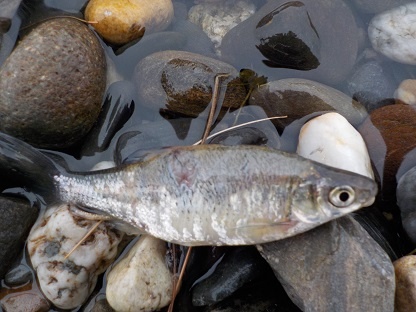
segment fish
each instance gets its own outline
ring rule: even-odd
[[[9,177],[22,187],[44,196],[45,201],[58,201],[72,203],[89,212],[103,214],[117,222],[122,222],[131,226],[141,233],[146,233],[166,241],[187,246],[216,245],[248,245],[265,243],[290,237],[314,228],[322,224],[372,204],[378,191],[376,183],[372,179],[350,172],[334,168],[309,160],[298,155],[261,146],[241,145],[235,146],[207,145],[174,147],[166,149],[139,162],[99,171],[87,172],[70,172],[61,167],[40,151],[13,137],[0,133],[0,177]]]

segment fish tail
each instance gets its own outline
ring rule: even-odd
[[[38,150],[30,145],[18,139],[6,134],[0,132],[0,193],[8,189],[19,187],[24,189],[24,191],[31,192],[42,197],[44,201],[56,200],[57,189],[54,180],[54,176],[60,174],[63,169],[61,168],[50,159]]]

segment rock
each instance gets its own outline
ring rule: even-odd
[[[31,312],[45,312],[50,311],[50,305],[47,300],[43,298],[36,294],[26,292],[28,293],[23,293],[7,297],[7,299],[3,299],[1,302],[5,312],[14,312],[18,311]]]
[[[254,4],[251,0],[228,0],[215,3],[206,2],[204,3],[198,4],[190,8],[188,15],[188,19],[195,24],[201,27],[213,42],[216,49],[220,47],[222,39],[229,30],[248,18],[255,13],[256,8]]]
[[[394,266],[396,278],[395,312],[413,312],[416,305],[416,256],[412,255],[410,256],[406,256],[399,259],[394,262]]]
[[[46,148],[57,148],[68,147],[80,139],[90,130],[100,111],[105,85],[106,70],[104,53],[98,40],[85,24],[70,18],[57,18],[43,23],[37,27],[21,41],[0,69],[0,130],[24,140],[33,145]]]
[[[72,309],[82,304],[90,295],[96,284],[98,275],[104,272],[116,257],[118,244],[123,235],[104,223],[99,224],[92,234],[65,259],[68,254],[73,248],[98,221],[87,220],[77,215],[77,207],[67,204],[62,204],[49,208],[33,227],[28,239],[28,251],[32,265],[36,271],[40,287],[45,296],[56,306],[63,309]]]
[[[398,181],[396,192],[397,200],[397,204],[400,208],[402,224],[407,234],[414,244],[416,243],[416,196],[415,192],[416,186],[416,167],[413,167],[401,177]]]
[[[29,267],[25,265],[21,264],[15,267],[7,273],[4,279],[4,282],[9,286],[15,287],[17,286],[21,286],[32,281],[32,273]]]
[[[142,105],[160,113],[173,114],[178,114],[182,116],[197,117],[200,113],[206,109],[211,100],[214,87],[214,80],[217,75],[221,73],[225,73],[231,76],[221,78],[221,89],[226,91],[222,106],[224,109],[240,107],[243,102],[246,95],[245,89],[238,77],[238,73],[236,69],[230,65],[214,59],[197,54],[181,51],[164,51],[151,54],[140,61],[135,70],[134,81],[139,96],[139,100]]]
[[[358,47],[358,31],[353,14],[347,5],[341,0],[332,1],[320,0],[289,1],[278,0],[276,1],[269,1],[252,16],[229,31],[222,40],[221,51],[224,60],[238,68],[249,68],[273,80],[291,77],[311,79],[324,83],[334,85],[344,80],[348,75],[355,63]]]
[[[394,97],[403,104],[416,105],[416,80],[414,79],[407,79],[402,81],[396,90],[394,94]]]
[[[416,26],[413,22],[416,16],[416,3],[412,2],[404,5],[396,7],[388,11],[382,13],[374,17],[370,22],[368,29],[369,39],[374,49],[393,60],[401,63],[416,65],[416,45],[413,34],[416,30]]]
[[[416,108],[409,105],[403,105],[397,104],[382,107],[373,111],[360,127],[359,130],[365,141],[372,161],[381,180],[383,200],[390,200],[395,202],[396,176],[398,169],[407,153],[416,147]]]
[[[151,236],[143,235],[134,245],[123,259],[116,264],[107,275],[107,283],[106,294],[108,302],[115,310],[120,312],[129,311],[152,311],[160,309],[169,304],[172,294],[172,275],[165,263],[166,243]]]
[[[257,246],[262,256],[266,259],[273,269],[276,276],[296,305],[303,311],[378,311],[394,311],[394,295],[395,285],[393,265],[388,257],[382,249],[352,217],[347,216],[326,224],[306,233],[287,239]]]
[[[118,45],[125,44],[143,36],[144,34],[161,31],[167,28],[171,23],[173,16],[173,5],[171,0],[152,0],[151,2],[144,0],[137,0],[131,1],[127,0],[123,0],[115,2],[110,0],[90,0],[85,10],[85,18],[90,21],[96,21],[96,24],[92,24],[95,29],[104,39],[110,43]]]
[[[363,106],[343,93],[328,86],[309,80],[292,78],[268,82],[270,83],[261,85],[252,92],[249,101],[249,105],[257,105],[263,108],[269,117],[276,116],[287,116],[287,118],[272,120],[280,132],[288,125],[294,121],[314,112],[335,111],[342,115],[354,126],[361,124],[366,117],[367,113]]]
[[[15,14],[21,2],[21,0],[1,0],[0,3],[0,17],[2,18],[6,18],[10,20]]]
[[[35,222],[38,214],[38,210],[30,205],[28,201],[24,200],[20,200],[13,198],[0,197],[0,216],[1,214],[0,223],[0,278],[2,279],[7,271],[16,259],[16,258],[21,252],[30,229]]]
[[[352,0],[352,2],[357,8],[358,9],[364,13],[377,14],[387,10],[389,10],[398,6],[406,4],[413,1],[411,0]]]
[[[344,117],[337,113],[328,113],[311,120],[304,125],[300,132],[297,153],[302,156],[327,165],[360,174],[368,177],[374,180],[374,174],[371,167],[370,158],[364,141],[360,134]]]
[[[95,302],[94,306],[91,311],[92,312],[116,312],[109,304],[106,299],[102,299]]]

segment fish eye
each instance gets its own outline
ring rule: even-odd
[[[329,194],[329,201],[335,206],[341,208],[349,206],[354,200],[355,198],[355,193],[353,189],[349,186],[341,186],[333,188]]]

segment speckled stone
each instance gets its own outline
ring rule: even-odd
[[[14,295],[2,300],[2,305],[5,312],[14,312],[18,311],[31,312],[45,312],[50,311],[50,306],[49,302],[45,299],[36,294],[32,293],[22,293],[20,294]]]
[[[414,312],[416,305],[416,258],[415,254],[410,256],[406,256],[399,259],[394,262],[396,281],[395,310],[395,312]]]
[[[92,31],[84,24],[74,19],[66,18],[57,18],[43,23],[37,27],[21,41],[0,69],[0,131],[10,134],[38,147],[49,148],[58,148],[67,147],[73,144],[85,135],[93,125],[100,111],[102,99],[106,83],[106,64],[104,54],[99,42]]]

